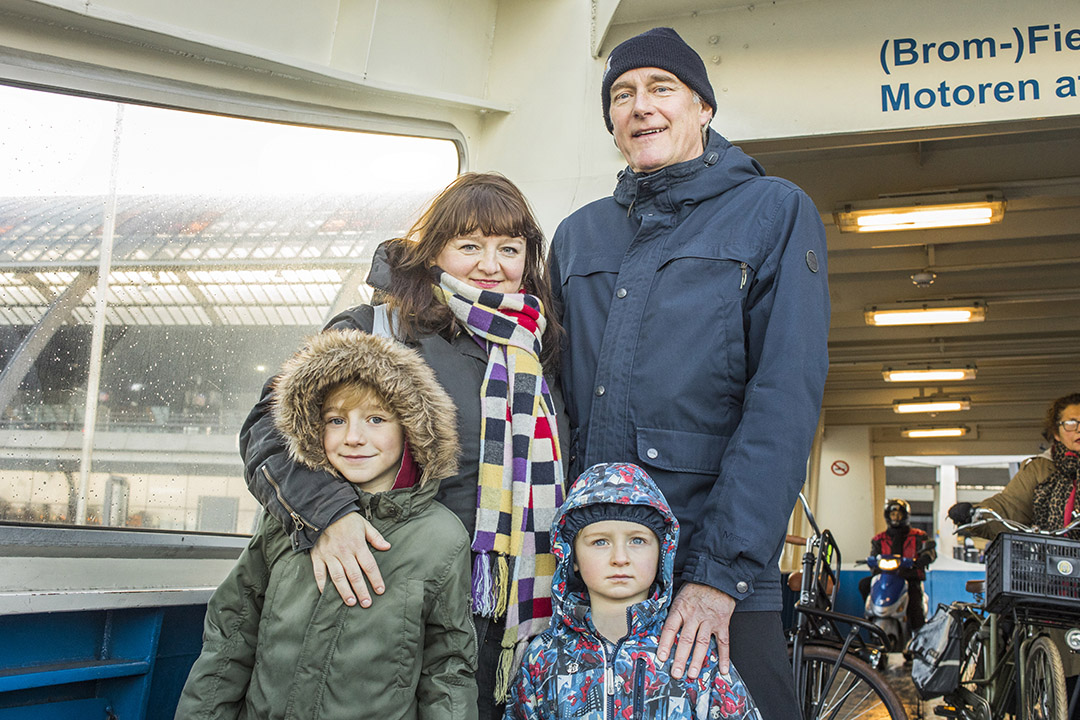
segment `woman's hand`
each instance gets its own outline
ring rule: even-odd
[[[364,580],[365,574],[376,594],[383,594],[385,588],[378,566],[369,546],[382,551],[389,549],[390,545],[372,525],[356,512],[350,512],[326,528],[310,552],[316,583],[321,593],[324,589],[328,575],[345,604],[351,606],[357,604],[357,597],[362,607],[370,607],[372,600]]]
[[[972,504],[967,502],[961,502],[955,504],[949,508],[948,513],[949,518],[953,521],[955,525],[963,525],[971,522],[974,508]]]

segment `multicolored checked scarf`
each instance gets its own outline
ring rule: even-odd
[[[550,546],[550,527],[563,499],[563,476],[555,411],[539,358],[542,337],[546,324],[540,300],[525,293],[506,294],[481,290],[442,272],[433,292],[488,352],[488,363],[481,389],[482,418],[476,527],[472,547],[477,554],[473,570],[473,611],[485,617],[507,617],[496,679],[496,701],[503,701],[530,639],[548,628],[552,611],[550,592],[556,562]]]

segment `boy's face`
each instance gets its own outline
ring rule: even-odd
[[[370,394],[350,407],[343,401],[341,389],[328,394],[323,406],[323,446],[330,464],[342,474],[345,479],[372,493],[382,492],[392,488],[399,470],[404,447],[404,431],[396,415],[386,410],[376,397]]]
[[[622,603],[627,606],[648,599],[650,588],[656,576],[660,551],[658,538],[651,530],[640,524],[626,521],[607,520],[586,525],[577,535],[574,542],[575,568],[580,574],[589,591],[591,603],[600,600]]]

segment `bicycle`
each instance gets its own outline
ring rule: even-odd
[[[883,664],[887,653],[888,639],[880,628],[860,617],[834,611],[839,588],[840,551],[830,531],[819,529],[804,496],[800,493],[800,499],[814,534],[808,538],[788,537],[788,541],[805,545],[796,611],[796,625],[789,637],[788,648],[793,670],[796,692],[804,720],[842,720],[847,718],[907,720],[907,713],[900,698],[877,669]]]
[[[1013,532],[1002,532],[986,551],[986,580],[969,580],[965,588],[975,596],[976,603],[957,601],[950,605],[962,615],[960,681],[957,689],[943,697],[944,704],[935,708],[936,715],[963,720],[996,720],[1007,716],[1025,720],[1067,720],[1077,700],[1066,706],[1064,671],[1060,651],[1048,633],[1048,628],[1066,628],[1068,641],[1071,648],[1080,650],[1080,542],[1062,537],[1080,524],[1080,519],[1055,532],[1041,531],[1004,518],[990,508],[976,508],[972,521],[956,528],[957,533],[997,521]]]

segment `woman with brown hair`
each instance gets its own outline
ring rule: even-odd
[[[1044,421],[1042,435],[1049,444],[1048,449],[1040,455],[1029,458],[1001,492],[979,502],[976,506],[989,508],[999,513],[1002,517],[1046,530],[1056,530],[1065,527],[1080,511],[1080,502],[1077,498],[1077,483],[1080,478],[1080,392],[1057,398],[1049,407]],[[975,506],[969,503],[958,503],[949,509],[949,515],[958,525],[968,522]],[[973,532],[992,538],[1005,528],[995,523]],[[1080,531],[1074,530],[1068,536],[1080,539]]]
[[[555,564],[547,533],[564,494],[562,440],[568,439],[560,395],[553,383],[562,332],[553,312],[543,253],[543,236],[521,191],[500,174],[462,174],[437,196],[404,238],[387,241],[377,250],[368,282],[379,291],[375,304],[357,306],[331,319],[326,330],[353,328],[395,338],[423,356],[456,405],[461,452],[457,474],[442,481],[437,498],[457,515],[473,539],[472,602],[479,640],[478,678],[480,718],[501,718],[503,698],[529,639],[547,628],[550,618],[550,581]],[[369,607],[384,589],[375,551],[389,547],[357,511],[355,490],[341,478],[310,470],[291,462],[269,415],[273,380],[243,426],[240,441],[248,486],[267,510],[287,524],[295,551],[310,550],[316,582],[322,590],[328,576],[346,604]]]

